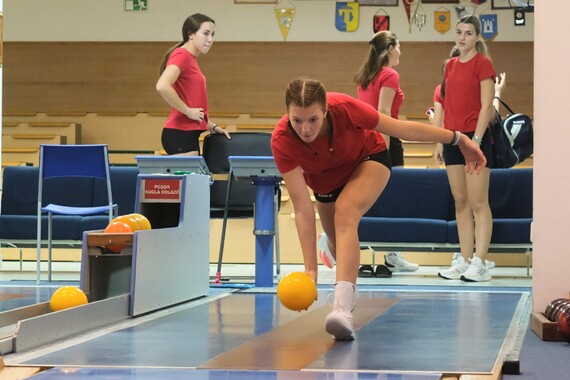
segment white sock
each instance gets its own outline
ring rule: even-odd
[[[338,281],[335,286],[335,299],[333,307],[337,308],[338,305],[348,311],[352,311],[354,309],[356,301],[356,289],[355,285],[350,282],[346,281]]]

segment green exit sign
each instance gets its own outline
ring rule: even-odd
[[[128,12],[143,12],[148,10],[148,4],[149,0],[124,0],[124,10]]]

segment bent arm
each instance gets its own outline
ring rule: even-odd
[[[456,141],[456,132],[449,130],[422,123],[398,120],[379,113],[379,121],[375,129],[376,131],[400,138],[405,140],[429,142],[438,142],[444,144],[449,144]],[[466,172],[471,173],[475,172],[480,173],[487,161],[480,148],[478,143],[473,141],[463,134],[459,134],[459,139],[456,144],[459,148],[465,159],[466,163],[465,168]]]
[[[189,116],[191,111],[189,105],[185,104],[174,89],[173,85],[176,81],[180,74],[180,70],[177,66],[173,65],[168,65],[158,80],[156,84],[156,90],[167,103],[172,107],[176,109],[183,114]]]
[[[304,261],[305,271],[312,277],[315,282],[317,281],[318,267],[316,251],[316,222],[314,206],[310,198],[305,180],[299,166],[291,171],[283,174],[283,178],[285,182],[291,201],[292,201],[295,214],[295,222],[300,243]]]
[[[495,80],[494,91],[493,105],[495,109],[496,109],[498,113],[500,109],[500,103],[498,99],[495,98],[501,98],[502,93],[504,88],[506,84],[506,73],[503,72],[498,75]]]
[[[436,142],[447,144],[452,143],[456,134],[452,131],[448,130],[423,123],[394,119],[381,113],[379,116],[379,122],[375,129],[376,131],[406,140],[413,141]]]

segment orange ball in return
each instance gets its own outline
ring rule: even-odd
[[[132,233],[133,231],[131,227],[127,224],[123,222],[117,221],[113,222],[112,222],[105,228],[104,233]],[[105,247],[114,252],[119,253],[124,247],[124,245],[109,245]]]
[[[310,307],[317,297],[317,290],[316,285],[312,278],[307,273],[301,272],[291,272],[282,278],[277,287],[277,295],[282,305],[291,310],[296,311],[306,310]]]
[[[88,299],[84,292],[80,289],[74,286],[63,286],[56,290],[53,294],[50,299],[50,308],[52,312],[63,310],[69,308],[78,306],[83,305],[88,303]]]
[[[139,221],[136,219],[134,214],[129,214],[127,215],[123,215],[115,217],[112,221],[113,222],[121,222],[126,224],[130,226],[132,232],[142,229],[141,228]]]

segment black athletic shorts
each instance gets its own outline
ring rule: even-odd
[[[200,134],[206,131],[197,130],[185,131],[169,128],[163,128],[161,138],[162,145],[167,154],[171,155],[197,151],[200,155],[199,138]]]
[[[364,158],[362,162],[370,160],[380,163],[386,167],[391,170],[391,161],[389,152],[387,150],[381,152],[372,154],[369,156]],[[342,191],[345,185],[343,185],[329,193],[325,194],[319,194],[314,192],[315,199],[320,202],[325,203],[330,203],[335,202]]]
[[[444,158],[446,166],[455,165],[465,165],[465,159],[458,146],[454,146],[449,144],[443,144],[444,151],[443,149]],[[481,149],[487,160],[486,168],[487,167],[491,168],[493,165],[493,152],[492,139],[489,127],[487,128],[482,139]],[[474,132],[465,133],[469,138],[473,138]]]
[[[404,155],[402,143],[400,139],[394,137],[390,137],[390,145],[389,150],[391,158],[392,167],[399,167],[404,166]]]

